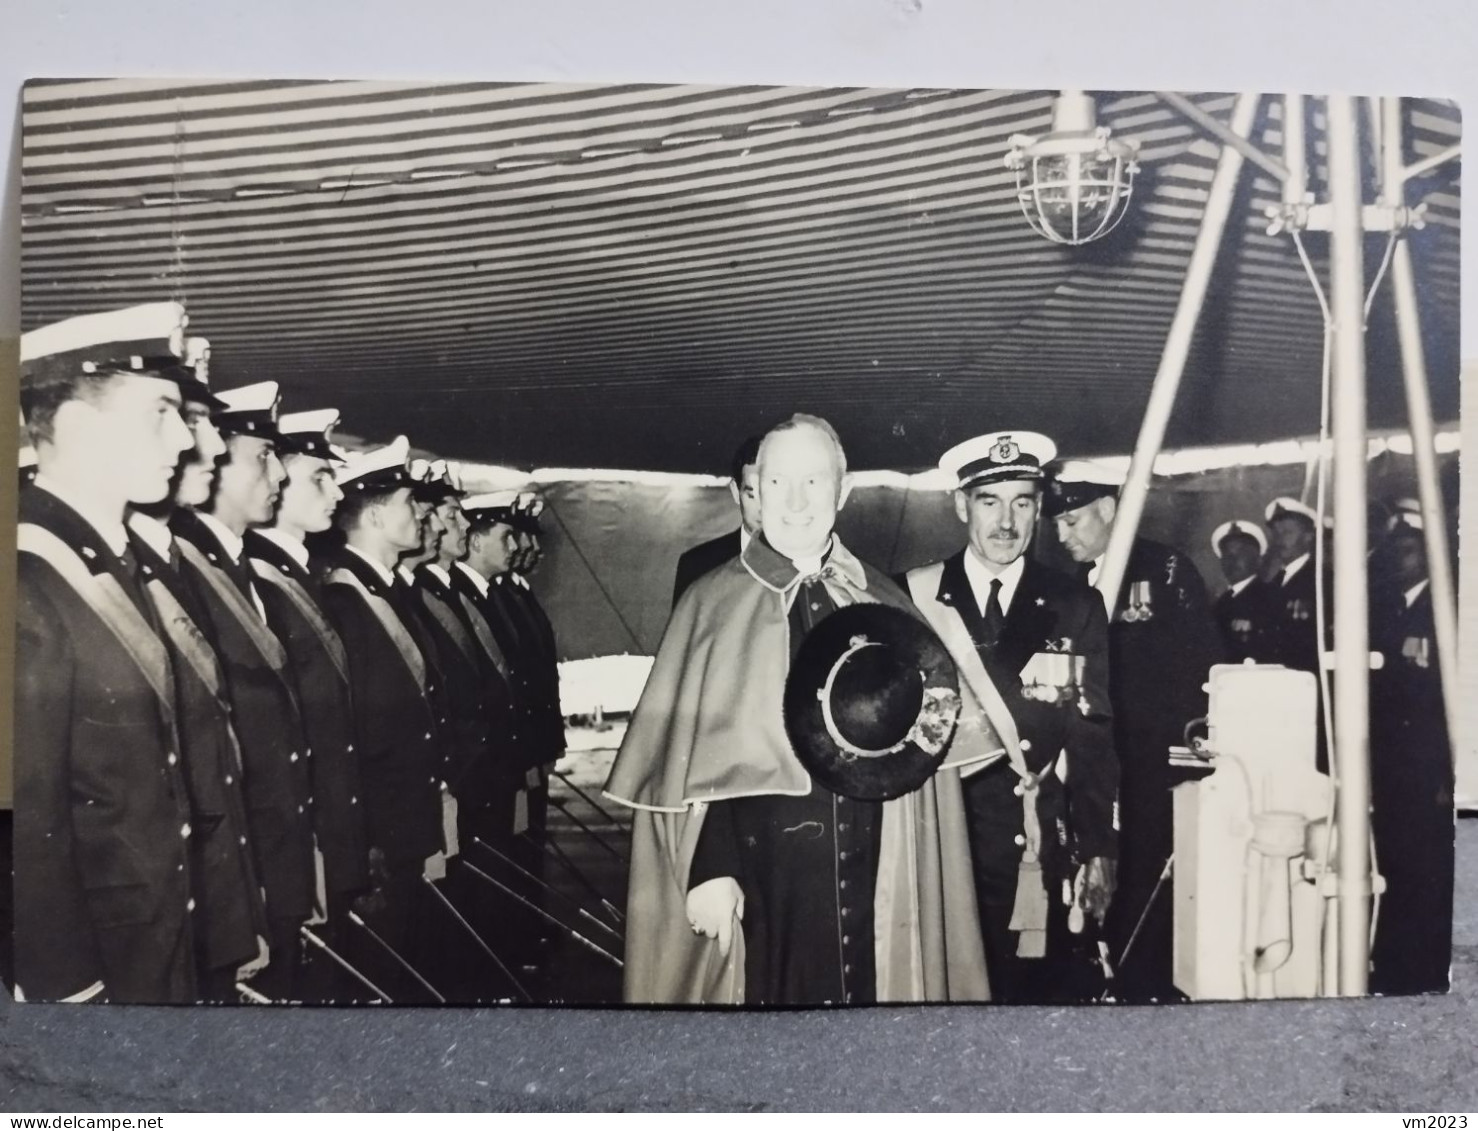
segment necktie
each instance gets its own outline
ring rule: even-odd
[[[1000,600],[1002,581],[998,578],[991,581],[989,596],[984,609],[984,618],[987,646],[995,646],[1004,627],[1005,615]]]

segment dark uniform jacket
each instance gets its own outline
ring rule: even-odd
[[[347,547],[333,558],[322,594],[324,607],[344,644],[349,661],[355,746],[358,753],[368,844],[383,851],[388,861],[404,867],[421,861],[443,849],[440,790],[441,760],[426,660],[408,623],[410,614],[396,586],[387,585],[369,562]]]
[[[527,761],[522,754],[524,709],[516,690],[518,686],[510,658],[515,652],[511,631],[490,602],[464,568],[457,564],[449,571],[453,591],[469,629],[478,644],[485,688],[484,701],[488,714],[493,779],[498,793],[512,793],[522,787]]]
[[[1269,598],[1272,611],[1272,648],[1270,661],[1298,670],[1318,674],[1321,649],[1316,626],[1316,564],[1312,553],[1298,571],[1285,585],[1280,583],[1281,570],[1269,580]],[[1332,586],[1326,577],[1324,586],[1325,600],[1326,633],[1333,622]]]
[[[1133,543],[1109,631],[1110,694],[1114,718],[1115,748],[1120,761],[1118,886],[1108,925],[1116,963],[1129,947],[1132,959],[1123,963],[1120,989],[1130,996],[1158,996],[1170,992],[1173,925],[1171,889],[1160,881],[1174,846],[1172,786],[1186,775],[1169,764],[1169,747],[1186,744],[1186,725],[1207,715],[1207,696],[1203,689],[1211,666],[1222,659],[1222,649],[1203,581],[1190,558],[1171,547],[1139,537]]]
[[[416,572],[415,596],[421,607],[423,624],[438,656],[447,711],[447,725],[443,734],[448,785],[460,807],[478,808],[489,799],[493,787],[490,739],[491,722],[488,695],[498,687],[487,678],[487,663],[457,592],[424,564]]]
[[[720,565],[739,556],[741,548],[740,530],[735,530],[686,550],[679,558],[675,576],[673,599],[674,604],[691,583]]]
[[[171,661],[136,573],[126,568],[93,527],[70,507],[38,486],[21,492],[17,606],[14,868],[16,981],[21,992],[31,1000],[57,1000],[100,991],[115,1001],[187,1002],[196,998],[190,863],[187,842],[191,818],[175,723]],[[87,575],[97,579],[125,634],[123,639],[62,574],[27,545],[29,523],[73,549]]]
[[[182,765],[190,799],[192,835],[189,840],[196,907],[197,944],[204,969],[229,971],[257,955],[257,936],[267,937],[264,906],[250,846],[240,748],[234,729],[224,673],[214,646],[206,634],[210,622],[180,570],[180,564],[159,555],[142,536],[133,535],[133,549],[168,643],[175,675],[176,715],[183,756]]]
[[[211,621],[213,637],[225,669],[243,761],[250,834],[259,878],[266,891],[268,917],[282,922],[306,920],[314,912],[316,887],[311,806],[310,749],[303,730],[294,678],[286,649],[263,620],[250,596],[254,589],[249,561],[234,562],[213,532],[191,511],[177,511],[170,524],[182,544],[186,576]]]
[[[1066,786],[1056,772],[1045,776],[1037,793],[1042,832],[1043,866],[1053,895],[1052,881],[1072,876],[1077,865],[1095,857],[1117,857],[1114,811],[1119,776],[1108,696],[1109,673],[1106,617],[1098,594],[1080,582],[1028,558],[995,647],[987,646],[987,631],[965,570],[964,550],[944,562],[937,600],[958,610],[991,678],[1006,701],[1018,728],[1027,769],[1038,774],[1066,751],[1069,782]],[[1014,791],[1019,779],[1004,759],[964,780],[981,902],[1010,905],[1015,892],[1022,849],[1016,838],[1023,834],[1022,801]],[[1086,658],[1080,700],[1057,706],[1022,696],[1021,671],[1035,654],[1068,639],[1072,653]]]
[[[1383,993],[1433,992],[1448,989],[1453,905],[1454,863],[1453,771],[1436,647],[1430,584],[1408,606],[1399,590],[1380,591],[1372,600],[1370,645],[1382,653],[1383,666],[1371,674],[1371,781],[1372,823],[1378,868],[1388,887],[1381,900],[1372,955],[1371,991]]]
[[[1274,643],[1272,591],[1268,583],[1255,576],[1239,591],[1234,593],[1230,587],[1222,592],[1214,601],[1213,612],[1221,638],[1225,662],[1240,664],[1249,659],[1261,663],[1272,662]]]
[[[339,897],[369,888],[366,835],[359,766],[354,740],[353,712],[347,651],[322,608],[320,580],[275,541],[250,531],[245,540],[258,594],[266,610],[269,626],[287,650],[308,744],[314,830],[324,866],[326,891]]]
[[[522,771],[536,767],[544,763],[543,751],[547,729],[543,713],[535,628],[521,606],[519,596],[512,591],[519,587],[508,572],[491,579],[486,597],[481,600],[480,607],[504,655],[517,718],[517,753]]]
[[[490,590],[490,595],[501,600],[507,618],[515,627],[519,643],[519,667],[523,670],[525,686],[530,697],[527,708],[530,766],[551,765],[563,755],[565,748],[564,724],[560,700],[557,644],[551,622],[528,582],[520,575],[509,573],[498,577]]]

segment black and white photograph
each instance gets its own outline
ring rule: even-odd
[[[1447,993],[1452,952],[1457,656],[1460,108],[1443,98],[1355,93],[123,78],[30,80],[21,96],[21,311],[11,941],[4,972],[18,1002],[775,1007],[941,1003],[1112,1006]]]

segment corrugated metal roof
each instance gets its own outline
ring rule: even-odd
[[[1101,122],[1141,142],[1143,168],[1127,222],[1107,239],[1075,250],[1046,243],[1025,225],[1003,157],[1012,133],[1048,130],[1053,92],[568,85],[103,81],[30,83],[23,102],[23,324],[28,328],[58,317],[166,297],[181,298],[213,345],[212,374],[221,386],[274,377],[291,406],[338,405],[350,432],[382,438],[407,430],[421,447],[480,462],[718,471],[740,436],[797,409],[822,412],[838,426],[858,467],[927,467],[943,447],[974,432],[1010,426],[1051,431],[1071,454],[1129,450],[1180,289],[1218,147],[1151,93],[1098,95]],[[1286,237],[1267,237],[1262,208],[1277,199],[1274,183],[1252,169],[1245,178],[1169,439],[1173,445],[1267,439],[1316,429],[1321,333],[1317,303]],[[1458,167],[1449,164],[1412,187],[1428,204],[1428,228],[1413,235],[1438,414],[1457,415]],[[1399,425],[1403,416],[1385,295],[1371,320],[1372,424]],[[1459,137],[1459,112],[1446,103],[1407,101],[1412,156],[1436,152]],[[1255,137],[1273,152],[1281,145],[1279,100],[1266,99]],[[1198,95],[1200,107],[1225,119],[1231,95]],[[1368,257],[1373,275],[1383,242],[1372,236]]]

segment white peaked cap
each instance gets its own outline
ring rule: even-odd
[[[1232,520],[1223,523],[1216,528],[1210,540],[1213,550],[1220,556],[1222,541],[1231,535],[1240,535],[1252,538],[1258,545],[1261,553],[1266,553],[1268,549],[1268,539],[1259,524],[1243,520]]]
[[[365,451],[349,453],[343,467],[336,469],[335,477],[338,485],[361,488],[382,483],[387,486],[411,482],[407,467],[410,450],[409,439],[403,435],[386,445]]]
[[[278,422],[279,431],[286,435],[310,435],[325,436],[340,422],[340,411],[333,408],[324,408],[281,415]]]
[[[279,403],[280,395],[279,384],[274,381],[266,381],[219,392],[216,395],[224,407],[219,411],[223,413],[246,413],[269,412]]]
[[[977,436],[955,445],[940,457],[939,468],[958,478],[960,487],[965,488],[981,482],[1007,481],[1013,479],[1042,479],[1044,467],[1056,457],[1057,447],[1050,438],[1040,433],[1028,431],[1005,431]]]
[[[1271,524],[1275,519],[1292,514],[1305,518],[1317,528],[1319,524],[1319,518],[1317,512],[1297,499],[1290,496],[1279,496],[1269,503],[1265,510],[1265,521]],[[1326,518],[1325,525],[1329,527],[1333,525],[1332,518]]]
[[[183,305],[177,302],[158,302],[138,305],[118,310],[74,317],[22,334],[20,356],[21,364],[60,354],[103,349],[115,343],[161,342],[175,358],[185,354],[184,332],[187,320]]]

